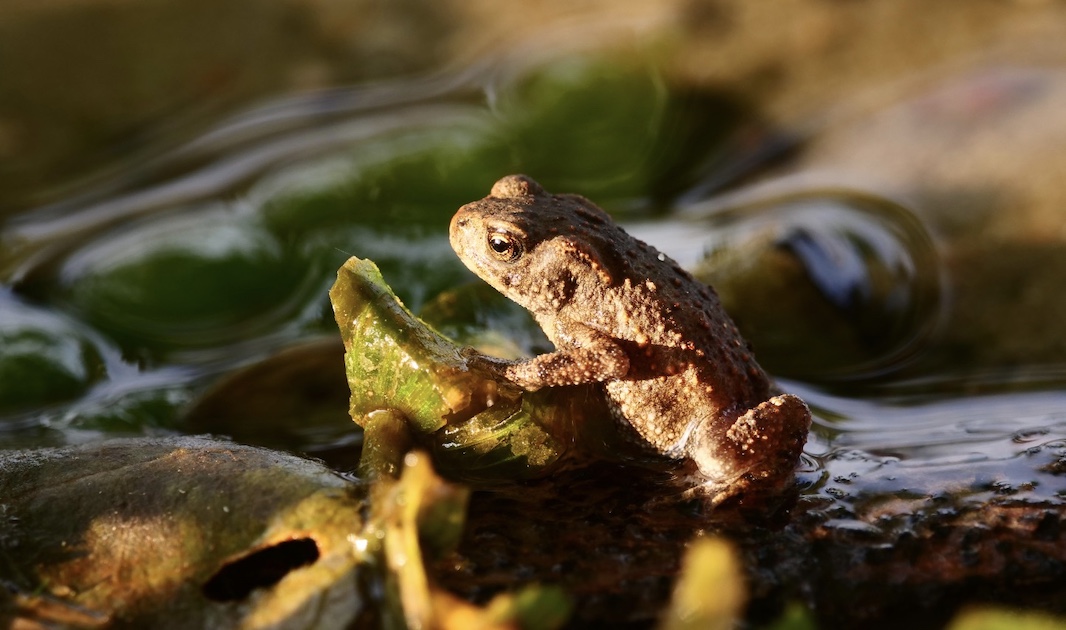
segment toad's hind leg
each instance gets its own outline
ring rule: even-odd
[[[804,445],[811,422],[810,413],[805,403],[797,397],[787,394],[774,397],[743,413],[725,431],[703,430],[693,436],[687,454],[695,463],[706,480],[705,489],[707,494],[715,495],[714,502],[718,503],[730,496],[751,490],[774,492],[790,482]]]

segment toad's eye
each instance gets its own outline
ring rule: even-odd
[[[516,237],[510,234],[503,232],[492,232],[488,234],[488,244],[489,248],[495,257],[500,260],[506,262],[514,262],[523,254],[523,247]]]

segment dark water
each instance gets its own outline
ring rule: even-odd
[[[225,416],[242,405],[232,401],[206,413],[200,398],[218,380],[287,349],[335,335],[326,291],[349,254],[373,259],[407,305],[416,311],[440,293],[472,280],[446,245],[447,222],[458,205],[482,197],[499,175],[525,171],[554,191],[582,192],[611,211],[635,232],[716,285],[780,386],[807,399],[817,417],[799,477],[806,491],[848,504],[873,496],[951,493],[968,502],[1003,494],[1056,503],[1066,498],[1066,481],[1051,468],[1066,455],[1066,402],[1061,371],[1046,363],[997,369],[954,360],[940,342],[953,289],[941,259],[941,247],[909,207],[864,190],[798,190],[766,198],[715,197],[738,179],[762,171],[791,134],[758,122],[757,107],[725,94],[678,90],[652,66],[627,60],[583,56],[481,65],[456,73],[283,97],[235,116],[171,152],[131,167],[106,185],[8,218],[0,234],[0,446],[18,448],[73,443],[116,435],[215,432],[347,462],[358,447],[336,388],[288,401],[288,413],[248,426]],[[282,358],[259,373],[266,383],[279,363],[307,382],[336,378],[327,359],[295,364]],[[501,331],[538,350],[527,319]],[[284,381],[269,395],[285,399]],[[325,418],[308,429],[306,414]]]

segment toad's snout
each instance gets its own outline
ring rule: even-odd
[[[463,207],[451,218],[449,230],[449,239],[454,249],[461,239],[463,231],[465,230],[469,222],[469,217],[465,215]]]

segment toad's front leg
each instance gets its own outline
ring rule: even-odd
[[[629,358],[623,349],[611,340],[604,338],[579,347],[569,347],[535,357],[531,359],[509,364],[504,369],[504,375],[510,380],[528,391],[535,391],[543,387],[564,386],[606,381],[624,377],[629,372]]]

